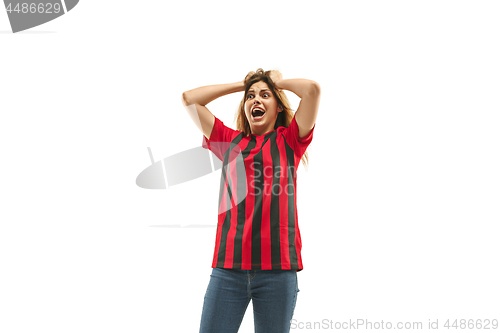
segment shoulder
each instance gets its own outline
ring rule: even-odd
[[[315,125],[306,135],[302,136],[299,135],[299,127],[296,121],[296,119],[295,115],[294,115],[289,126],[287,127],[281,126],[277,128],[278,133],[282,133],[285,137],[289,137],[291,139],[298,141],[309,141],[312,139],[312,135],[314,130]]]
[[[308,146],[311,142],[313,137],[314,127],[303,137],[299,137],[299,128],[296,122],[295,114],[290,124],[288,127],[278,127],[278,133],[280,137],[283,137],[288,146],[289,146],[294,150],[297,155],[302,156]]]
[[[244,132],[236,130],[235,130],[225,125],[223,121],[216,117],[215,116],[214,129],[217,133],[218,134],[223,136],[226,140],[228,139],[232,139],[237,136]]]

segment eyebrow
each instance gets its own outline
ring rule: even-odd
[[[265,89],[260,90],[261,92],[266,91],[271,91],[267,88],[263,88]],[[251,92],[255,92],[254,89],[251,89],[247,92],[250,93]]]

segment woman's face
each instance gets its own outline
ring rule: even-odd
[[[278,103],[271,90],[265,82],[260,81],[253,84],[250,88],[245,98],[245,103],[244,108],[245,114],[249,123],[252,134],[257,135],[262,135],[273,130],[279,112],[282,112],[278,107]]]

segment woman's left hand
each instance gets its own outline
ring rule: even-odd
[[[275,84],[278,89],[282,89],[278,84],[279,81],[283,79],[283,77],[281,73],[277,70],[271,70],[269,75],[273,82]]]

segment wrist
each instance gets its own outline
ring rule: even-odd
[[[245,89],[245,81],[243,80],[241,81],[239,81],[235,83],[237,91],[237,92],[244,91]]]
[[[282,85],[281,84],[283,80],[284,79],[279,79],[281,80],[278,80],[274,82],[273,82],[276,88],[280,90],[283,90],[284,89]]]

